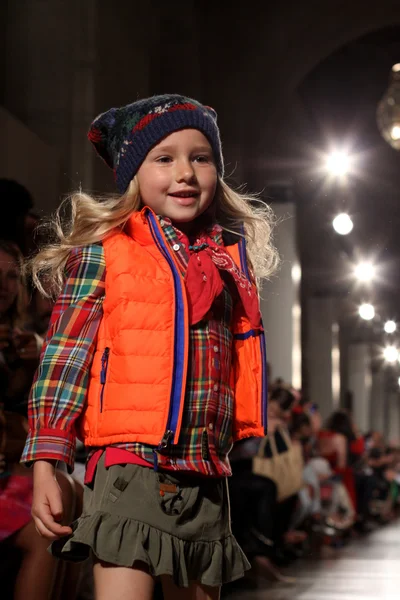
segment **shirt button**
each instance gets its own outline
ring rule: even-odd
[[[213,387],[214,391],[218,391],[219,387],[218,384],[215,384]]]
[[[208,427],[209,427],[210,430],[213,430],[213,423],[209,423]]]
[[[176,251],[178,251],[180,249],[180,245],[178,244],[174,244],[173,246],[173,250]]]
[[[216,345],[214,345],[214,352],[218,353],[219,351],[219,347]]]

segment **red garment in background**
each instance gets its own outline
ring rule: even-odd
[[[361,456],[364,454],[365,450],[365,441],[363,437],[360,437],[351,442],[350,447],[350,453],[357,456]]]
[[[14,534],[28,524],[31,520],[31,516],[33,489],[33,479],[29,473],[22,475],[13,474],[7,477],[0,478],[0,542]]]
[[[336,451],[326,454],[321,454],[321,456],[327,460],[335,474],[341,476],[343,484],[345,487],[348,493],[355,511],[357,510],[357,500],[356,493],[354,472],[353,468],[349,466],[344,467],[338,467],[337,463],[338,461],[338,456]],[[318,434],[318,439],[326,439],[333,438],[337,433],[325,430],[321,430]]]

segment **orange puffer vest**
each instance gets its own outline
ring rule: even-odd
[[[103,305],[103,317],[99,329],[94,357],[90,373],[86,408],[79,421],[79,436],[87,446],[103,446],[121,442],[139,442],[157,446],[161,449],[170,443],[177,444],[180,431],[186,384],[189,333],[188,312],[184,281],[177,266],[176,259],[153,212],[146,208],[132,216],[123,232],[117,232],[103,242],[106,266],[105,297]],[[263,436],[266,429],[266,359],[263,333],[253,332],[239,302],[233,320],[234,347],[233,351],[232,382],[235,392],[233,433],[235,441],[244,437]],[[227,248],[236,262],[248,276],[244,239]]]

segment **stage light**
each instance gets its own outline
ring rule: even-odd
[[[368,262],[361,262],[354,268],[354,273],[357,279],[362,282],[368,282],[372,281],[375,275],[375,268],[372,263]]]
[[[346,153],[342,152],[334,152],[328,156],[326,163],[326,168],[332,175],[337,176],[343,176],[347,174],[350,168],[350,158]]]
[[[398,360],[399,356],[399,354],[398,349],[394,346],[386,346],[384,350],[384,357],[386,361],[390,363],[394,363]]]
[[[395,332],[397,327],[395,322],[391,320],[390,320],[386,322],[384,326],[384,331],[389,334],[391,334]]]
[[[342,213],[335,217],[332,223],[334,229],[338,234],[343,235],[348,235],[353,229],[353,222],[348,214]]]
[[[389,85],[377,107],[377,121],[378,127],[383,138],[396,150],[400,150],[400,63],[396,63],[391,69]]]
[[[292,267],[291,273],[293,282],[295,283],[299,283],[301,280],[302,273],[300,265],[296,263]]]
[[[364,320],[371,320],[374,318],[375,314],[375,310],[372,304],[368,303],[363,303],[359,308],[359,316]]]
[[[394,141],[396,141],[400,140],[400,123],[392,126],[390,133],[391,137]]]

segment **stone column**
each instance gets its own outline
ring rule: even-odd
[[[286,382],[291,383],[297,388],[301,387],[301,308],[299,298],[299,288],[301,276],[296,243],[296,212],[294,203],[274,203],[272,207],[279,222],[275,232],[275,243],[281,258],[281,266],[279,272],[269,281],[264,283],[262,294],[261,307],[266,334],[267,346],[267,359],[271,367],[272,380],[281,376]]]
[[[349,390],[352,394],[353,398],[353,417],[356,424],[363,433],[370,429],[370,405],[372,378],[371,375],[371,357],[369,344],[363,343],[351,344],[349,348]]]
[[[306,356],[308,371],[309,395],[311,400],[319,405],[322,417],[325,419],[340,406],[340,362],[339,337],[339,327],[335,319],[335,300],[330,297],[312,297],[307,300],[307,328],[308,332]]]
[[[387,441],[394,444],[398,445],[400,438],[400,394],[398,382],[398,372],[396,367],[386,364],[384,368],[384,433]]]
[[[374,364],[372,372],[371,398],[370,401],[370,413],[371,417],[370,424],[370,429],[379,431],[383,433],[385,429],[385,389],[384,372],[382,367]]]
[[[391,390],[388,397],[389,411],[389,421],[387,435],[387,440],[393,444],[398,445],[400,437],[400,398],[398,390]]]

